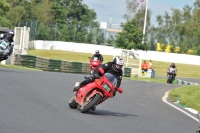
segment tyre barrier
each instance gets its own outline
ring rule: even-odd
[[[35,68],[40,69],[46,71],[58,72],[73,73],[82,73],[89,74],[90,72],[90,67],[89,63],[73,62],[64,60],[60,60],[44,58],[36,56],[30,55],[19,55],[21,56],[16,56],[14,61],[14,65],[27,67],[31,68]]]
[[[74,62],[63,60],[50,59],[36,56],[30,55],[17,55],[19,56],[15,56],[14,63],[14,65],[26,67],[32,68],[36,68],[45,71],[60,72],[67,73],[77,73],[90,74],[90,65],[89,63],[75,62]],[[131,69],[129,68],[124,68],[124,74],[123,76],[127,77],[131,77]]]
[[[177,84],[182,85],[199,85],[199,84],[185,81],[180,79],[177,79]]]

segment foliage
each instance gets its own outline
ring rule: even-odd
[[[167,11],[162,17],[161,15],[157,16],[158,27],[157,28],[156,38],[157,42],[165,44],[171,44],[170,51],[175,53],[177,52],[187,54],[196,54],[200,55],[198,52],[200,48],[199,49],[200,37],[200,24],[199,26],[200,19],[199,14],[200,16],[200,0],[196,0],[194,3],[194,7],[190,7],[189,5],[185,5],[182,10],[173,8],[171,9],[172,13],[171,17]],[[178,46],[180,49],[178,52],[177,49]]]
[[[44,40],[44,38],[49,39],[50,39],[50,37],[48,33],[49,31],[50,33],[50,29],[43,23],[40,23],[38,28],[37,35],[38,40],[41,40],[39,39]]]
[[[0,15],[0,27],[7,27],[11,28],[12,27],[9,21],[4,17],[1,17]]]
[[[7,17],[9,21],[10,19],[10,23],[13,25],[17,25],[18,22],[22,20],[20,19],[24,18],[22,17],[26,15],[26,12],[23,6],[15,6],[17,7],[13,7],[12,10],[11,10],[7,13]]]
[[[99,44],[104,42],[105,38],[98,39],[102,34],[101,30],[98,31],[99,23],[95,21],[96,17],[96,13],[93,9],[89,9],[89,7],[84,4],[82,0],[72,0],[74,1],[68,0],[8,0],[4,0],[0,2],[0,13],[2,18],[0,22],[1,26],[9,26],[10,22],[10,27],[21,26],[30,26],[31,32],[31,36],[35,36],[29,38],[33,39],[52,40],[67,41],[71,41],[85,43],[94,43]],[[39,23],[35,23],[36,20]],[[9,9],[12,8],[12,10]]]
[[[116,44],[115,46],[119,48],[128,49],[139,49],[146,50],[147,48],[147,46],[145,42],[143,45],[142,41],[143,37],[142,32],[136,25],[136,21],[137,20],[133,19],[132,20],[127,22],[123,27],[123,31],[118,35],[116,40]]]
[[[6,2],[6,0],[1,0],[0,3],[0,27],[7,27],[11,28],[12,26],[8,19],[6,17],[6,12],[10,10],[10,6],[9,3]]]

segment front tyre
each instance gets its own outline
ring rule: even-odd
[[[69,103],[68,103],[70,108],[75,109],[77,108],[77,104],[75,98],[75,96],[74,96],[70,99]]]
[[[85,113],[88,112],[91,108],[94,107],[99,101],[101,99],[101,95],[100,94],[97,94],[92,97],[93,99],[90,99],[89,103],[87,103],[87,101],[84,102],[83,106],[80,108],[81,113]],[[86,105],[85,104],[86,104]],[[85,105],[85,106],[84,106]]]
[[[172,84],[173,80],[173,76],[171,75],[169,75],[167,81],[167,83]]]

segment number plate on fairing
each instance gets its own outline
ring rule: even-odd
[[[104,84],[103,87],[108,93],[111,89],[107,84]]]
[[[4,41],[3,40],[0,44],[0,48],[1,47],[4,49],[6,49],[8,45],[9,44]]]

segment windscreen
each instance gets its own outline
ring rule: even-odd
[[[93,60],[96,61],[99,59],[96,57],[94,57]]]
[[[116,87],[117,83],[117,80],[113,74],[109,73],[105,73],[105,75],[106,79]]]

